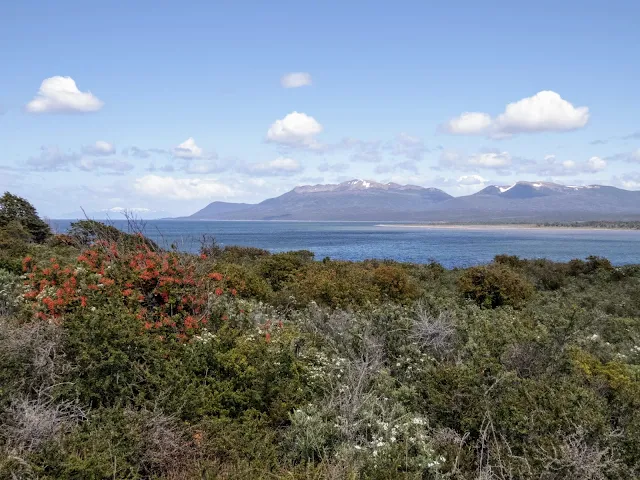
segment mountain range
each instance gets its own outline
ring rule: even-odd
[[[528,182],[522,181],[506,186],[492,185],[472,195],[454,197],[439,189],[392,183],[381,183],[365,180],[353,180],[337,184],[299,186],[280,196],[265,200],[257,204],[214,202],[190,216],[181,218],[191,220],[283,220],[316,221],[463,222],[516,222],[520,223],[533,222],[607,220],[640,220],[640,191],[629,191],[605,185],[569,186],[546,182]]]

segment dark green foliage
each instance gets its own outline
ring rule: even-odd
[[[81,220],[71,223],[68,234],[59,239],[60,243],[67,244],[73,241],[77,242],[77,246],[84,247],[92,245],[97,241],[112,242],[117,243],[126,248],[134,248],[138,245],[145,245],[154,250],[160,249],[156,243],[140,234],[123,232],[115,227],[93,220]]]
[[[494,264],[487,266],[473,267],[465,271],[458,280],[458,288],[464,296],[473,300],[481,307],[494,308],[505,305],[510,305],[516,307],[522,306],[533,293],[533,286],[524,278],[510,268],[500,264]]]
[[[258,272],[270,285],[274,291],[278,291],[282,289],[285,284],[293,282],[296,278],[296,274],[305,266],[311,262],[313,258],[313,253],[306,251],[300,251],[298,252],[290,252],[272,255],[261,258],[257,266]]]
[[[49,227],[38,215],[35,209],[27,200],[7,192],[0,198],[0,229],[5,229],[9,224],[13,224],[16,229],[15,222],[19,223],[30,236],[31,241],[38,243],[42,243],[51,235],[51,231]]]

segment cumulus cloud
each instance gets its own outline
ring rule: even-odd
[[[303,168],[298,161],[290,158],[280,157],[271,161],[259,163],[248,164],[245,169],[246,173],[263,176],[286,176],[302,172]]]
[[[574,130],[584,127],[589,119],[589,107],[575,107],[557,93],[552,91],[541,91],[534,95],[520,100],[507,105],[504,112],[493,118],[488,114],[481,112],[466,112],[442,125],[440,129],[450,134],[467,135],[485,135],[498,138],[520,133],[549,132],[558,132]]]
[[[482,185],[487,184],[488,180],[479,175],[466,175],[458,177],[457,181],[459,185],[471,186],[478,185]]]
[[[312,85],[312,79],[310,74],[305,72],[292,72],[288,73],[281,77],[281,86],[285,88],[295,88]]]
[[[147,175],[136,179],[133,186],[135,191],[145,196],[181,200],[210,199],[235,196],[238,192],[229,186],[213,179],[191,178],[176,178],[169,176]]]
[[[467,158],[467,163],[472,166],[476,166],[482,168],[502,168],[511,165],[512,159],[508,152],[489,152],[472,155]]]
[[[82,147],[82,152],[84,155],[95,156],[105,156],[114,155],[116,152],[114,145],[108,142],[104,141],[97,141],[92,145]]]
[[[275,121],[270,127],[267,132],[267,141],[289,146],[293,146],[313,148],[320,146],[314,137],[323,131],[323,126],[312,117],[305,114],[294,111],[283,118]]]
[[[203,149],[196,145],[194,138],[191,137],[186,140],[173,149],[173,155],[178,158],[187,159],[192,159],[201,157],[203,154]]]
[[[596,156],[592,156],[586,163],[585,168],[586,166],[586,171],[591,172],[598,172],[604,170],[607,166],[607,162],[601,158]]]
[[[79,90],[74,80],[70,77],[56,76],[45,79],[42,83],[39,90],[34,98],[26,106],[27,111],[33,113],[69,113],[76,112],[85,113],[98,111],[103,107],[104,103],[90,92],[83,92]]]
[[[442,128],[448,133],[463,135],[474,135],[487,133],[491,128],[492,124],[492,120],[489,114],[478,112],[464,112],[459,116],[448,121]]]

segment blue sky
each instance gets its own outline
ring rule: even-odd
[[[568,184],[610,184],[629,189],[640,189],[640,62],[639,2],[456,2],[303,2],[80,2],[63,0],[55,2],[4,2],[0,7],[0,188],[28,197],[43,214],[56,218],[83,208],[89,212],[123,208],[186,215],[214,200],[257,202],[301,184],[332,183],[357,178],[439,187],[455,195],[469,194],[489,184],[510,184],[517,180],[545,180]]]

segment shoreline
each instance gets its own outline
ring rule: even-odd
[[[589,226],[550,226],[531,224],[404,224],[383,223],[374,225],[377,227],[388,228],[404,228],[427,229],[456,230],[558,230],[567,231],[571,230],[586,231],[640,231],[637,229],[620,227],[604,228]]]

